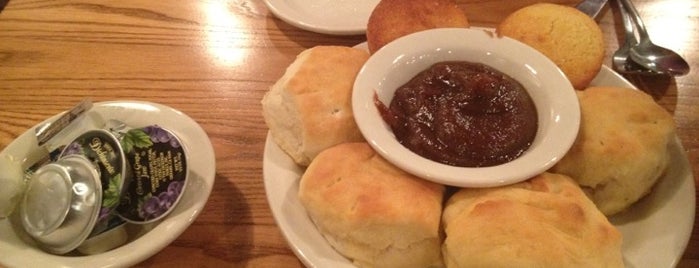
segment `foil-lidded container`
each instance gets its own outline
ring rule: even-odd
[[[102,199],[97,220],[90,233],[83,243],[77,248],[79,252],[90,255],[100,253],[118,247],[125,243],[127,239],[124,229],[125,221],[120,218],[116,212],[121,196],[129,182],[132,174],[129,163],[126,158],[118,136],[108,130],[96,129],[85,132],[76,138],[65,147],[59,156],[59,158],[75,155],[80,155],[86,157],[94,163],[94,167],[100,172],[100,182],[102,189]]]
[[[132,179],[122,196],[118,209],[118,214],[128,222],[136,224],[152,223],[161,219],[170,213],[178,203],[185,189],[188,172],[187,159],[185,149],[177,136],[170,131],[157,125],[152,125],[140,128],[134,128],[127,131],[121,139],[127,159],[131,165],[132,173]]]
[[[122,147],[119,138],[111,132],[103,129],[96,129],[85,132],[66,145],[59,157],[60,158],[72,155],[81,155],[89,159],[100,172],[100,182],[103,190],[102,199],[98,220],[91,234],[96,235],[106,230],[110,227],[110,219],[116,216],[116,208],[118,207],[121,196],[125,190],[131,178],[131,170],[130,165],[126,158]]]
[[[60,159],[53,163],[47,164],[36,170],[29,181],[20,208],[20,216],[24,229],[38,244],[43,249],[51,253],[58,254],[68,253],[79,246],[91,233],[97,221],[102,201],[102,186],[100,182],[100,173],[86,156],[72,155]]]

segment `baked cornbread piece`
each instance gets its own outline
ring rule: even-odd
[[[590,82],[598,73],[602,65],[605,52],[604,39],[600,28],[594,20],[578,10],[572,7],[562,5],[546,3],[539,3],[525,7],[514,12],[504,19],[497,28],[498,34],[510,37],[529,45],[548,57],[566,74],[573,87],[580,90],[586,88]]]
[[[370,55],[363,50],[339,46],[316,46],[300,53],[292,64],[287,68],[285,73],[271,88],[265,95],[262,101],[262,106],[264,118],[273,139],[298,165],[307,166],[320,151],[339,143],[363,141],[364,139],[354,120],[351,104],[352,87],[357,74]]]
[[[621,248],[622,238],[620,233],[585,195],[572,179],[564,175],[545,173],[526,181],[512,185],[495,188],[463,189],[454,194],[447,202],[443,216],[443,221],[446,237],[443,247],[443,251],[446,267],[508,267],[623,267]]]
[[[565,174],[576,180],[605,215],[612,215],[624,210],[648,193],[667,167],[669,155],[668,146],[675,138],[675,125],[671,114],[659,105],[647,94],[641,91],[626,88],[610,87],[592,87],[577,92],[581,108],[581,122],[580,131],[576,140],[569,152],[552,168],[553,172]]]
[[[445,28],[449,27],[468,28],[469,24],[467,18],[462,10],[457,6],[453,0],[381,0],[374,9],[368,20],[366,33],[368,49],[372,54],[385,45],[398,38],[409,34],[424,30],[435,28]]]
[[[382,158],[366,143],[345,143],[330,148],[322,152],[315,158],[301,178],[299,189],[299,198],[320,232],[337,251],[350,259],[359,267],[440,267],[442,263],[440,249],[439,225],[444,191],[444,186],[417,178],[397,168]]]

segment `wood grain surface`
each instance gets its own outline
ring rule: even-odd
[[[95,102],[111,100],[144,100],[168,105],[185,113],[198,122],[208,134],[214,146],[217,170],[213,190],[206,206],[194,223],[168,247],[138,265],[142,267],[300,267],[304,266],[292,252],[275,223],[266,200],[262,174],[263,151],[267,128],[262,118],[260,101],[263,95],[302,50],[318,45],[355,45],[365,41],[364,36],[331,36],[300,30],[276,18],[260,0],[166,0],[154,1],[132,0],[110,1],[86,0],[11,0],[0,14],[0,149],[4,148],[22,133],[47,118],[71,107],[82,99],[89,98]],[[680,77],[626,77],[640,88],[652,94],[660,104],[674,115],[678,134],[689,158],[696,179],[699,175],[699,1],[689,0],[634,0],[654,41],[684,55],[692,67],[691,74]],[[519,8],[540,1],[476,0],[460,0],[459,3],[474,26],[494,26],[508,14]],[[610,65],[610,58],[624,36],[617,9],[613,5],[604,9],[598,20],[606,41],[606,64]],[[699,235],[696,230],[678,267],[699,267]],[[552,1],[573,6],[577,1]]]

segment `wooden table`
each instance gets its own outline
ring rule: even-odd
[[[148,267],[301,267],[302,263],[293,254],[275,223],[266,200],[262,174],[263,151],[267,128],[262,119],[260,101],[263,95],[280,76],[300,51],[318,45],[354,45],[365,41],[364,36],[329,36],[297,29],[274,17],[260,0],[171,0],[151,1],[129,0],[118,1],[70,0],[11,0],[0,14],[0,150],[34,125],[86,98],[96,101],[119,100],[143,100],[164,104],[182,111],[197,121],[209,135],[215,149],[217,170],[213,190],[206,206],[194,223],[168,247],[138,265]],[[677,124],[677,132],[688,155],[695,178],[699,178],[699,36],[699,2],[692,0],[634,0],[655,42],[678,51],[689,60],[693,73],[680,77],[628,77],[640,88],[654,95],[659,103],[673,114]],[[461,0],[460,4],[474,26],[494,26],[509,13],[534,1],[493,0],[489,1]],[[616,5],[605,9],[598,19],[605,36],[607,47],[606,65],[623,36]],[[699,267],[699,234],[694,232],[679,267]],[[573,6],[576,0],[560,0],[555,2]]]

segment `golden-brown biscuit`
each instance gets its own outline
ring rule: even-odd
[[[565,174],[576,180],[605,215],[612,215],[625,209],[648,193],[667,167],[669,155],[668,146],[675,138],[675,126],[672,116],[646,93],[633,89],[613,87],[593,87],[577,92],[581,108],[581,125],[577,139],[567,154],[552,168],[553,172]]]
[[[496,188],[462,189],[453,195],[447,202],[443,216],[443,223],[446,236],[443,251],[446,267],[508,267],[623,267],[621,248],[622,237],[620,233],[605,217],[585,195],[574,181],[567,176],[550,173],[545,173],[524,182]]]
[[[273,139],[298,165],[307,166],[314,157],[321,151],[338,143],[363,141],[364,139],[355,122],[351,106],[351,98],[353,85],[357,74],[370,55],[364,50],[340,46],[316,46],[300,53],[292,64],[287,68],[285,73],[271,88],[265,95],[262,101],[262,106],[264,118]]]
[[[320,153],[309,166],[301,179],[299,187],[299,199],[323,236],[338,252],[351,259],[358,267],[440,267],[441,263],[439,226],[442,209],[444,186],[420,179],[397,168],[382,158],[366,143],[345,143],[330,148]]]
[[[497,28],[498,34],[510,37],[529,45],[548,57],[565,73],[575,89],[584,89],[597,74],[602,66],[605,50],[603,36],[600,28],[594,20],[575,8],[562,5],[546,3],[538,3],[517,10],[504,19]]]
[[[435,28],[443,28],[452,27],[467,28],[469,25],[467,18],[462,10],[457,6],[453,0],[382,0],[377,4],[369,18],[366,31],[367,43],[369,50],[372,54],[385,45],[398,38],[419,31]]]

